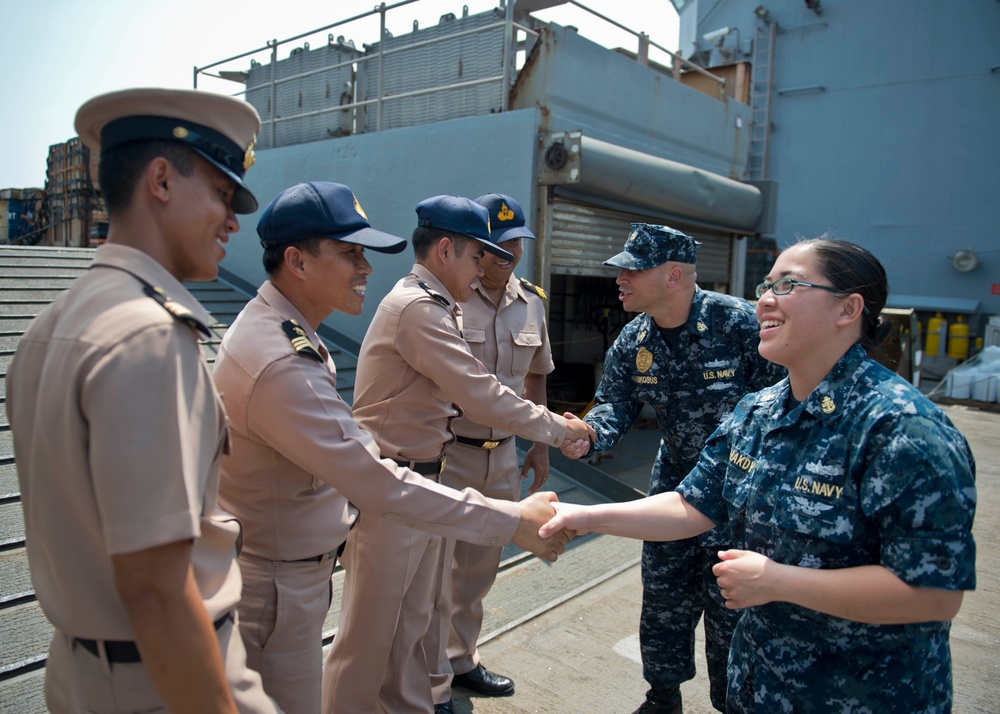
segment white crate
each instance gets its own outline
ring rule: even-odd
[[[994,316],[989,318],[984,331],[984,346],[988,346],[992,345],[996,346],[1000,346],[1000,316]]]

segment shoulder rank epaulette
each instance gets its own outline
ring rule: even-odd
[[[535,293],[544,300],[547,300],[548,297],[546,292],[541,288],[535,285],[529,281],[524,278],[520,278],[519,281],[522,286],[527,290]]]
[[[207,326],[195,317],[191,310],[187,308],[180,303],[172,299],[160,288],[144,283],[143,288],[145,294],[155,300],[169,313],[176,319],[194,328],[202,335],[206,338],[210,338],[212,334]]]
[[[313,345],[303,329],[295,320],[291,319],[282,322],[282,328],[289,339],[293,347],[298,354],[314,359],[321,363],[325,362],[322,355]]]
[[[418,281],[418,285],[433,298],[446,307],[451,307],[448,299],[438,292],[433,289],[423,281]]]

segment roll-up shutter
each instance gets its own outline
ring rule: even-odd
[[[550,269],[553,274],[609,277],[616,274],[616,270],[602,265],[603,261],[620,252],[633,222],[663,224],[663,219],[639,211],[629,212],[599,206],[556,194],[551,207],[551,258]],[[732,264],[732,235],[709,232],[699,227],[671,221],[671,227],[691,235],[702,243],[697,256],[698,282],[703,285],[732,284],[730,272]]]

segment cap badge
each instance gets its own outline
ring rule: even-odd
[[[708,330],[707,326],[703,321],[699,320],[696,324],[696,327],[699,332],[704,332]]]
[[[821,408],[824,414],[829,414],[833,413],[836,409],[836,405],[833,399],[829,396],[824,396],[821,402]]]
[[[172,129],[172,134],[175,138],[179,140],[183,140],[187,138],[190,132],[185,127],[181,126],[177,126]]]
[[[514,212],[504,203],[502,202],[500,209],[497,215],[498,220],[504,221],[512,220],[515,216]]]
[[[650,368],[653,361],[653,356],[651,352],[644,347],[641,347],[637,353],[636,358],[636,367],[640,373],[646,373]]]
[[[366,214],[362,208],[357,198],[351,194],[354,199],[354,208],[358,214],[362,216],[365,220],[369,220]]]
[[[244,171],[248,170],[255,162],[255,155],[254,148],[257,142],[255,134],[246,150],[244,157],[243,164]]]

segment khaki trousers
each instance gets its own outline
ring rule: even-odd
[[[430,673],[423,640],[429,628],[437,581],[440,576],[440,538],[366,513],[349,535],[342,562],[346,570],[339,628],[323,671],[322,713],[327,714],[349,714],[373,712],[387,714],[430,714],[433,710]]]
[[[437,662],[433,681],[439,682],[446,677],[445,687],[436,686],[434,692],[435,704],[447,702],[450,697],[450,684],[452,672],[462,674],[472,670],[480,663],[477,645],[483,622],[483,600],[495,581],[504,546],[483,546],[461,541],[447,540],[442,547],[441,561],[443,570],[430,632],[445,632],[437,652],[428,651],[428,661]],[[456,489],[473,488],[491,498],[517,500],[521,487],[515,440],[511,440],[491,451],[457,444],[448,449],[446,467],[441,477],[442,483]]]
[[[319,562],[295,562],[273,561],[242,553],[239,560],[243,578],[243,592],[239,608],[240,630],[246,649],[248,666],[260,674],[266,691],[287,714],[315,714],[319,711],[322,676],[322,630],[329,609],[332,592],[331,578],[336,560],[332,557]]]
[[[132,714],[137,711],[146,714],[167,713],[166,707],[141,663],[109,663],[74,643],[72,637],[57,630],[50,644],[45,679],[45,700],[50,714],[91,714],[96,711],[105,714]],[[243,643],[232,622],[227,622],[217,632],[229,686],[241,714],[273,714],[282,712],[265,693],[258,674],[247,668]]]

